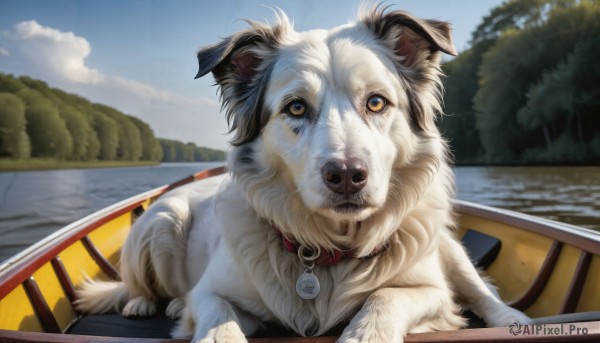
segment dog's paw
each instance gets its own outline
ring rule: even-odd
[[[185,306],[185,299],[183,298],[173,298],[169,303],[166,309],[165,313],[168,318],[175,319],[181,317],[182,312]]]
[[[154,301],[148,298],[140,296],[130,300],[125,306],[122,311],[122,315],[126,317],[140,316],[144,317],[149,316],[153,316],[156,312],[156,305]]]
[[[495,312],[493,316],[488,316],[485,320],[488,327],[507,327],[511,325],[517,324],[524,325],[533,324],[533,321],[526,315],[520,311],[508,306],[504,306],[501,310]]]
[[[195,335],[191,342],[198,343],[246,343],[247,339],[237,324],[233,322],[228,322],[220,325],[215,328],[210,329],[206,335]]]
[[[181,316],[172,332],[171,331],[171,336],[176,339],[191,339],[193,335],[195,327],[195,322],[192,317],[189,307],[185,307],[182,312]]]

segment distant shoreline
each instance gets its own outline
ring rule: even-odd
[[[7,159],[0,159],[0,172],[30,171],[47,170],[74,169],[112,168],[151,166],[157,165],[161,162],[153,161],[72,161],[61,161],[53,159],[32,158],[32,159],[17,160]]]
[[[156,166],[162,163],[186,163],[209,162],[221,162],[225,163],[225,161],[135,161],[105,161],[101,160],[93,161],[63,161],[47,158],[33,158],[21,160],[16,160],[4,158],[0,158],[0,172],[33,171],[71,169],[89,169],[112,168],[142,167],[145,166]],[[542,163],[532,164],[522,164],[516,163],[512,164],[476,163],[454,163],[453,167],[549,167],[599,167],[598,165],[590,164],[575,164],[571,163],[559,164]]]

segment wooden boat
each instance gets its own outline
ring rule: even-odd
[[[565,341],[600,341],[600,234],[597,232],[499,209],[458,201],[456,207],[460,217],[460,236],[477,264],[496,280],[501,297],[514,307],[524,311],[537,321],[538,326],[500,328],[478,328],[447,332],[436,332],[407,335],[406,342],[448,342]],[[223,167],[200,172],[178,182],[140,194],[97,212],[62,229],[0,265],[0,342],[178,342],[167,337],[151,338],[156,327],[164,324],[165,318],[132,320],[113,315],[113,326],[99,325],[99,333],[75,330],[81,323],[95,316],[83,316],[72,307],[75,296],[74,290],[87,276],[117,279],[119,274],[116,268],[121,247],[135,218],[155,200],[167,191],[184,184],[223,173],[226,169]],[[335,336],[312,338],[291,337],[263,338],[252,338],[250,342],[335,342]],[[143,336],[126,338],[120,333],[134,325]]]

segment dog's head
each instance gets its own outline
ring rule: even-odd
[[[376,8],[361,16],[357,22],[328,30],[296,32],[282,13],[276,25],[270,26],[250,22],[250,28],[224,40],[219,44],[202,49],[198,54],[200,68],[197,77],[212,72],[220,88],[223,103],[233,133],[232,172],[254,175],[254,183],[248,186],[248,193],[265,192],[253,201],[257,207],[269,197],[279,204],[268,208],[276,212],[283,206],[293,206],[296,213],[314,213],[337,223],[364,220],[382,208],[389,197],[390,188],[398,177],[394,172],[412,164],[426,151],[437,150],[443,154],[443,146],[434,122],[440,107],[440,52],[455,54],[448,23],[432,20],[421,20],[401,11],[389,12]],[[268,182],[279,182],[277,189],[263,190]],[[431,142],[442,144],[438,148],[427,146]]]

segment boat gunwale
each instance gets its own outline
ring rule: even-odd
[[[455,207],[457,212],[494,221],[541,235],[566,244],[571,245],[584,251],[600,256],[600,233],[589,229],[526,214],[505,209],[498,208],[461,200],[455,200]]]
[[[560,342],[595,341],[600,338],[600,321],[563,324],[544,324],[552,331],[560,329],[560,334],[547,334],[543,333],[521,334],[515,335],[509,331],[509,327],[503,327],[468,329],[449,331],[438,331],[407,334],[403,341],[407,343],[420,343],[477,342]],[[76,343],[80,342],[95,343],[137,343],[141,342],[156,343],[177,343],[190,342],[186,339],[160,338],[136,338],[58,334],[0,330],[0,337],[9,338],[12,342]],[[288,337],[266,338],[249,338],[248,343],[333,343],[337,341],[337,336],[320,336],[318,337]],[[564,331],[564,326],[569,324],[587,328],[586,334],[572,334]]]

